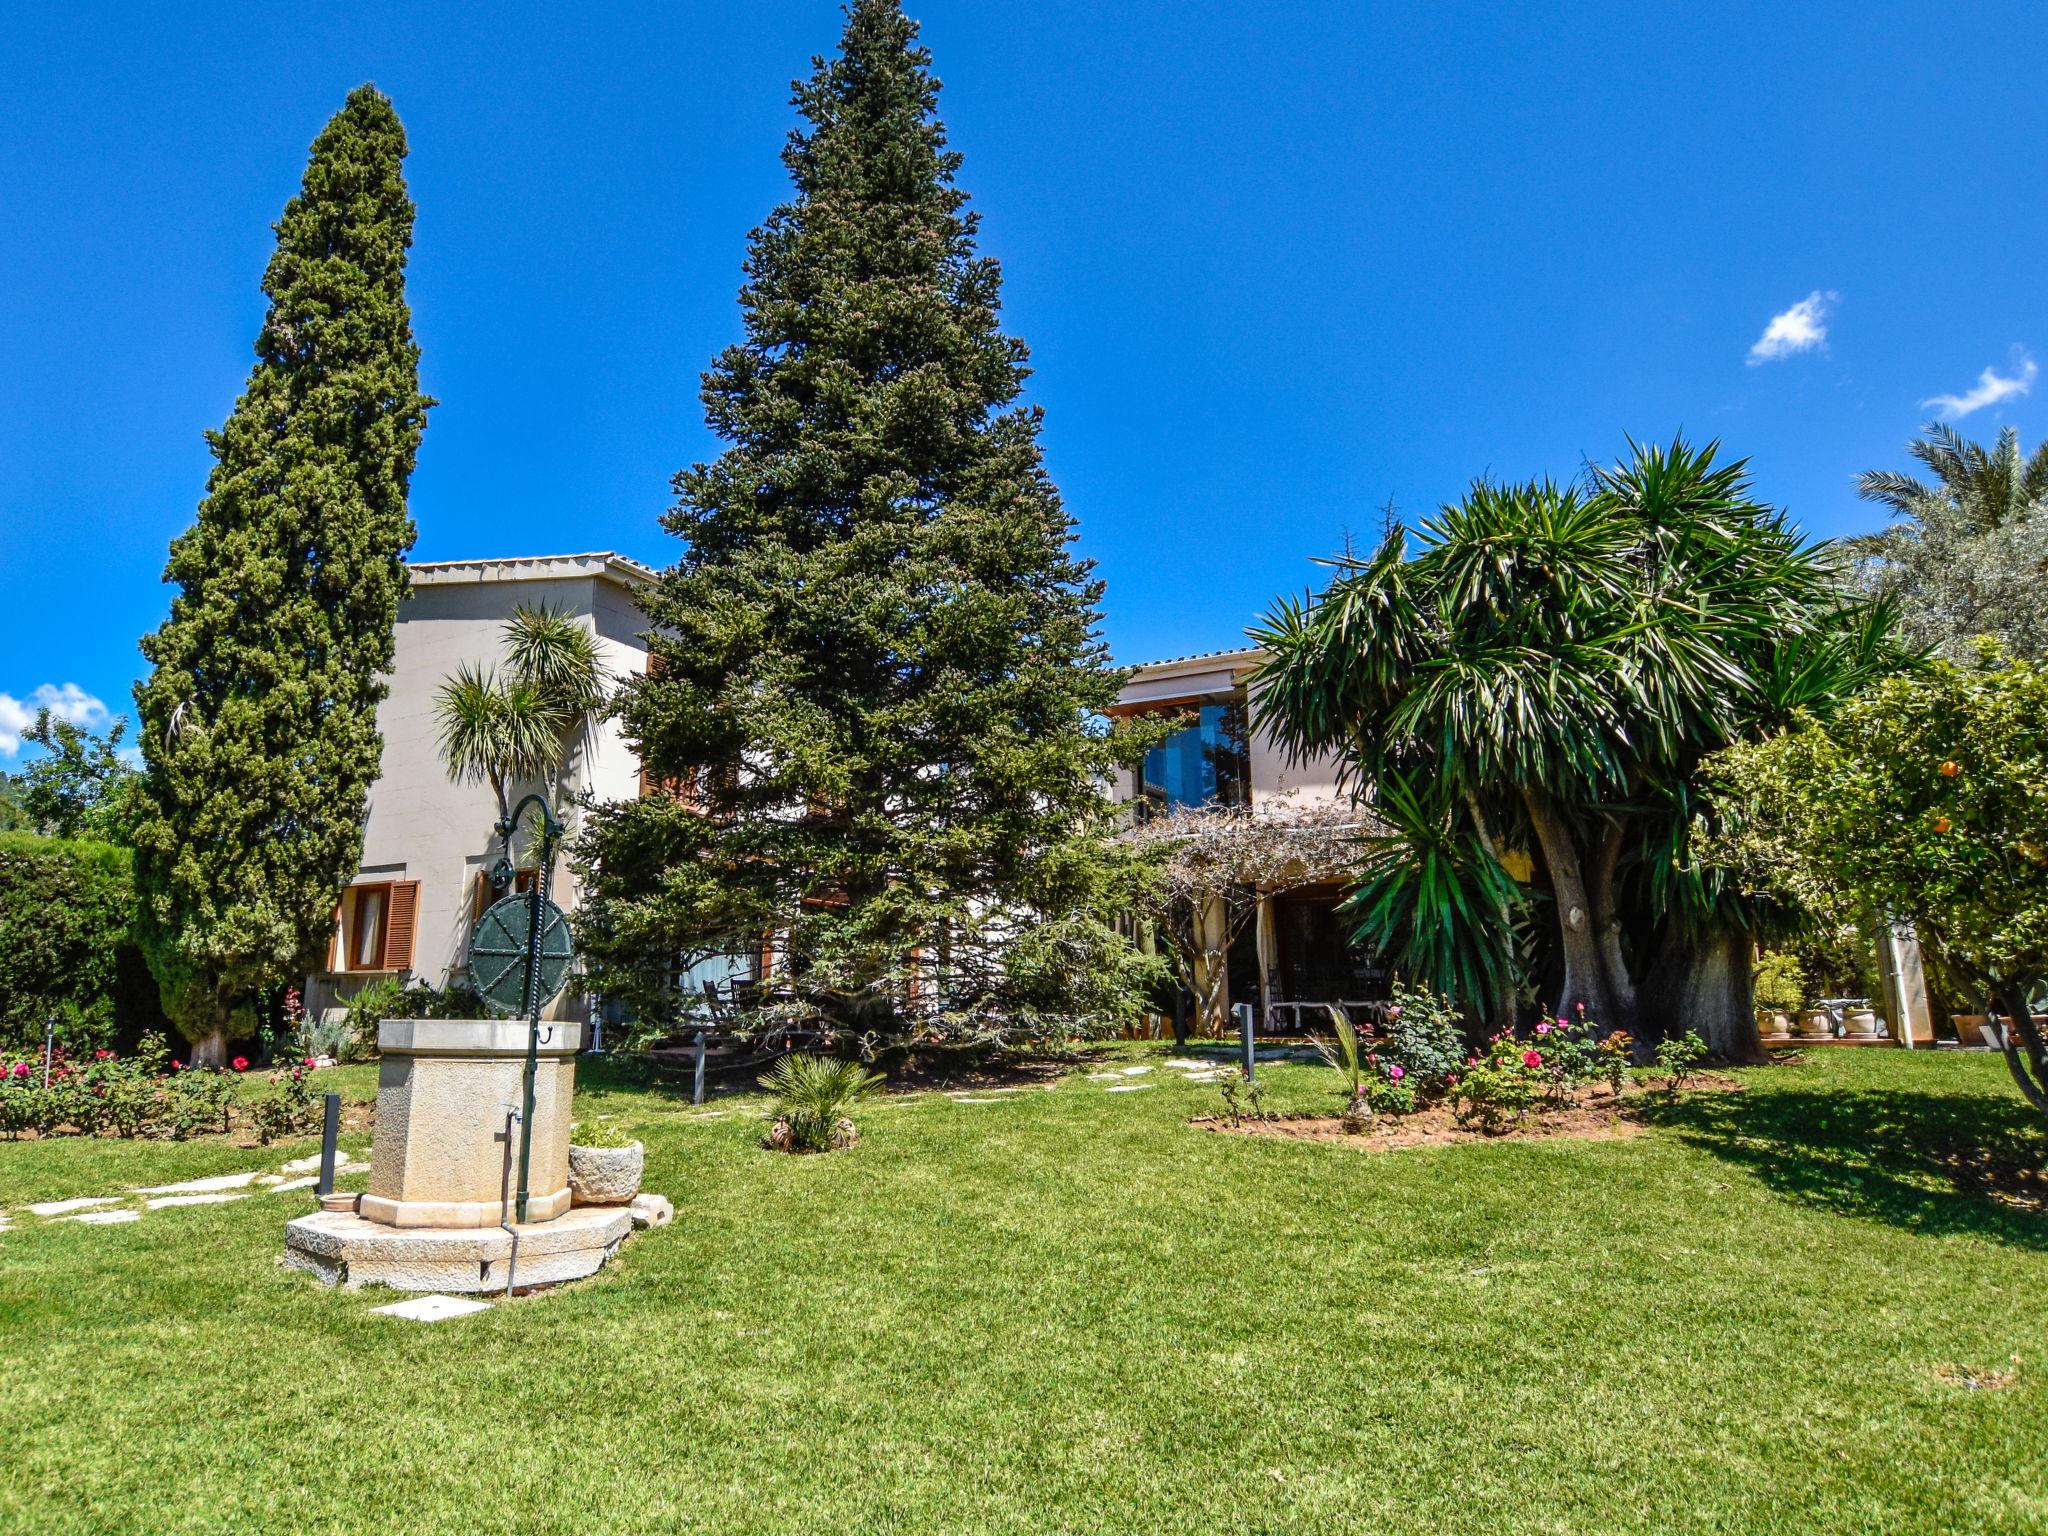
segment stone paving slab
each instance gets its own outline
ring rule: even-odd
[[[428,1294],[373,1309],[375,1313],[421,1322],[436,1322],[489,1310],[491,1304],[470,1298],[439,1294]]]
[[[175,1207],[227,1203],[247,1198],[247,1193],[206,1192],[190,1194],[163,1196],[146,1200],[146,1209],[153,1210]]]
[[[65,1220],[87,1224],[101,1225],[124,1224],[141,1220],[141,1213],[131,1209],[125,1209],[85,1212],[61,1218]]]
[[[62,1216],[83,1209],[116,1203],[120,1197],[109,1196],[105,1197],[79,1197],[70,1199],[35,1203],[29,1205],[24,1208],[32,1214],[44,1217]]]
[[[134,1192],[148,1196],[210,1193],[243,1188],[257,1181],[258,1173],[252,1172],[225,1174],[157,1186],[140,1187]]]

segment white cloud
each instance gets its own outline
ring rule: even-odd
[[[24,701],[0,691],[0,755],[12,757],[20,751],[23,733],[34,724],[40,712],[47,708],[54,716],[90,730],[102,730],[109,722],[112,715],[105,703],[76,684],[68,682],[60,685],[45,683],[32,690]]]
[[[1747,361],[1750,366],[1781,359],[1821,347],[1827,336],[1826,322],[1838,296],[1835,292],[1815,291],[1770,319],[1762,335],[1750,349]]]
[[[1975,386],[1962,395],[1938,395],[1922,402],[1923,409],[1933,409],[1945,420],[1957,420],[1978,410],[2028,393],[2038,373],[2037,363],[2030,357],[2018,353],[2016,370],[2011,376],[2001,376],[1994,368],[1986,367],[1981,373]]]

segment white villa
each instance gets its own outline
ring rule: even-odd
[[[1291,765],[1278,745],[1251,727],[1247,679],[1264,654],[1251,648],[1193,655],[1137,666],[1119,697],[1119,716],[1173,713],[1191,718],[1151,752],[1115,789],[1116,799],[1157,808],[1244,807],[1253,814],[1285,817],[1343,798],[1334,759]],[[1355,948],[1336,910],[1343,891],[1331,883],[1254,889],[1255,919],[1229,948],[1219,1008],[1253,1002],[1265,1027],[1292,1025],[1301,1006],[1336,1001],[1362,1002],[1383,998],[1389,978],[1374,957]],[[1219,911],[1204,920],[1212,926],[1223,922]]]
[[[496,664],[505,622],[521,604],[565,610],[595,631],[615,677],[644,673],[647,663],[640,595],[656,578],[652,569],[612,552],[582,554],[413,564],[410,593],[399,611],[392,685],[377,718],[384,745],[380,776],[372,790],[361,867],[340,902],[326,966],[307,980],[306,1006],[318,1014],[380,976],[444,987],[464,980],[471,927],[491,898],[490,870],[500,856],[495,798],[487,785],[452,783],[439,755],[434,698],[460,664]],[[1290,769],[1274,745],[1247,729],[1245,677],[1260,657],[1256,650],[1234,650],[1137,666],[1119,699],[1119,715],[1169,710],[1194,716],[1114,790],[1116,798],[1164,806],[1237,805],[1276,809],[1337,796],[1333,766]],[[1257,950],[1230,957],[1234,999],[1280,1004],[1375,995],[1380,972],[1348,945],[1334,914],[1336,888],[1311,887],[1260,896]],[[624,799],[644,792],[640,765],[615,721],[606,721],[566,764],[562,798]],[[554,863],[552,894],[566,910],[576,905],[573,872],[563,856]],[[550,1007],[551,1016],[585,1020],[592,1001],[571,988]],[[536,871],[521,866],[513,889],[528,889]]]
[[[325,969],[309,978],[305,1004],[315,1015],[377,976],[394,976],[442,987],[463,978],[471,925],[489,901],[488,871],[500,854],[496,801],[488,785],[452,783],[439,755],[434,695],[461,663],[494,664],[500,659],[503,624],[520,604],[567,611],[595,631],[612,674],[622,677],[645,671],[646,653],[638,594],[656,579],[653,570],[617,554],[604,553],[423,563],[411,566],[411,592],[399,610],[392,686],[377,715],[384,749],[379,778],[372,789],[361,868],[342,898]],[[564,799],[588,791],[600,798],[627,798],[640,793],[639,763],[613,721],[607,721],[571,756],[563,782]],[[575,905],[572,873],[565,857],[554,864],[552,894],[565,909]],[[564,1018],[587,1017],[588,1000],[565,991],[552,1010]],[[535,871],[521,869],[516,888],[527,889]]]

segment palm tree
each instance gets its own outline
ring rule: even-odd
[[[1884,530],[1842,541],[1865,588],[1900,598],[1908,637],[1957,661],[1969,662],[1979,636],[1995,639],[2010,653],[2031,658],[2048,654],[2048,442],[2023,456],[2015,428],[2005,426],[1989,449],[1939,422],[1929,424],[1907,451],[1933,474],[1933,484],[1895,471],[1869,471],[1858,479],[1860,497],[1889,509],[1895,521]]]
[[[1271,654],[1252,684],[1260,725],[1297,757],[1333,752],[1391,830],[1367,843],[1351,905],[1362,939],[1504,1024],[1511,1019],[1515,984],[1544,974],[1522,954],[1547,926],[1550,997],[1562,1013],[1582,1005],[1603,1026],[1638,1030],[1639,1015],[1679,1016],[1727,1056],[1758,1053],[1748,996],[1748,940],[1765,915],[1690,854],[1703,815],[1696,770],[1711,750],[1776,728],[1896,663],[1888,614],[1838,597],[1826,557],[1803,545],[1781,514],[1752,500],[1744,463],[1716,464],[1717,444],[1695,451],[1682,441],[1591,473],[1585,486],[1475,484],[1464,500],[1425,520],[1415,555],[1398,527],[1370,559],[1336,561],[1337,576],[1320,596],[1280,602],[1252,634]],[[1510,878],[1525,848],[1541,858],[1542,885]]]
[[[489,784],[498,802],[501,823],[510,818],[510,792],[517,783],[539,781],[552,805],[559,799],[561,780],[572,747],[587,738],[605,709],[613,679],[601,657],[594,633],[562,611],[521,605],[506,622],[504,668],[464,662],[442,685],[435,699],[440,751],[452,780]]]

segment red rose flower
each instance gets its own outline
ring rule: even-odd
[[[249,1063],[246,1057],[236,1056],[231,1063],[232,1069],[238,1073],[247,1071]]]
[[[1525,1051],[1522,1059],[1525,1066],[1531,1068],[1535,1068],[1541,1065],[1542,1059],[1540,1053],[1534,1050]]]

